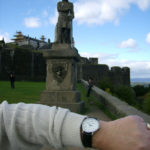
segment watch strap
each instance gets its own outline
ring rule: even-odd
[[[84,119],[82,123],[83,125],[83,122],[87,119],[91,118],[97,120],[99,125],[97,129],[95,131],[87,132],[83,130],[85,129],[83,129],[81,124],[81,138],[83,146],[86,147],[92,148],[92,139],[93,135],[96,131],[100,129],[100,127],[99,120],[96,118],[90,117],[88,117]]]
[[[82,142],[85,148],[86,147],[92,147],[92,133],[88,133],[84,132],[82,134]]]

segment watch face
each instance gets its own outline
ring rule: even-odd
[[[82,130],[85,132],[89,133],[97,131],[100,127],[100,124],[98,120],[94,118],[87,118],[83,121],[82,126]]]

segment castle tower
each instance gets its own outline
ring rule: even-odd
[[[13,36],[17,38],[11,39],[14,40],[15,43],[19,42],[24,40],[24,36],[21,31],[15,33],[17,34]]]
[[[41,39],[41,41],[45,42],[46,37],[45,39],[44,35],[42,35],[40,39]]]

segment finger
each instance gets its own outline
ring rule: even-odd
[[[149,130],[150,132],[150,123],[146,123],[146,127],[148,131]]]

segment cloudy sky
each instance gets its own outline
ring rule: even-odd
[[[131,78],[150,78],[150,0],[69,0],[74,3],[75,18],[73,25],[73,34],[75,41],[75,45],[79,52],[81,56],[90,57],[99,57],[99,64],[106,64],[110,66],[108,67],[115,66],[121,66],[119,67],[127,66],[131,68]],[[54,32],[58,14],[57,13],[56,7],[58,0],[0,0],[0,39],[4,38],[6,42],[10,42],[16,32],[21,30],[24,35],[29,35],[32,37],[40,38],[42,34],[48,39],[49,37],[53,43],[54,39]]]

